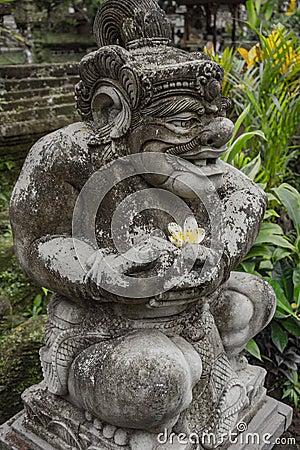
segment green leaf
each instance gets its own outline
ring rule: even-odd
[[[290,315],[283,311],[277,306],[277,308],[274,315],[274,318],[279,319],[279,320],[288,318]]]
[[[299,398],[298,394],[294,389],[293,392],[293,401],[295,406],[298,407]]]
[[[42,296],[43,295],[39,294],[34,298],[33,304],[35,308],[39,307],[41,305],[42,301]]]
[[[263,230],[262,229],[256,239],[255,244],[267,244],[267,243],[284,248],[288,248],[294,251],[295,247],[288,241],[283,237],[275,234],[268,234],[268,232]]]
[[[260,13],[261,5],[262,0],[255,0],[255,7],[257,15],[261,14]]]
[[[287,388],[289,389],[284,390],[284,392],[282,396],[282,400],[283,399],[287,397],[291,395],[290,394],[292,393],[292,388]]]
[[[225,162],[232,163],[236,155],[244,148],[245,148],[247,142],[255,136],[258,136],[266,140],[266,138],[263,132],[259,130],[255,130],[257,131],[248,132],[244,133],[237,138],[228,148],[226,152],[223,156],[222,158]]]
[[[271,337],[272,341],[279,351],[282,353],[286,347],[286,346],[288,342],[288,337],[285,331],[283,331],[281,327],[274,321],[271,324]]]
[[[294,251],[296,247],[288,241],[283,235],[283,231],[279,225],[272,223],[264,222],[258,235],[256,239],[255,244],[266,244],[268,243],[277,246],[290,249]]]
[[[285,248],[277,247],[274,251],[272,257],[273,263],[276,264],[276,262],[277,262],[282,259],[285,258],[289,257],[291,253],[290,250],[286,250]]]
[[[278,281],[283,290],[286,297],[291,304],[293,301],[293,272],[294,270],[292,266],[284,260],[282,260],[277,262],[275,266],[273,271],[272,276],[273,279]]]
[[[292,371],[292,372],[294,383],[295,384],[299,383],[298,382],[298,372],[295,370]]]
[[[252,273],[253,275],[255,268],[255,262],[249,261],[242,261],[240,264],[244,271],[248,273]]]
[[[246,6],[248,14],[249,21],[252,26],[254,27],[256,26],[257,16],[255,12],[254,4],[253,0],[247,0],[246,2]]]
[[[257,245],[255,244],[251,249],[248,254],[244,257],[244,261],[251,258],[258,257],[262,257],[266,259],[270,259],[272,257],[273,253],[273,247],[272,247],[268,245]]]
[[[283,235],[283,231],[281,227],[277,224],[269,222],[264,222],[261,227],[261,230],[266,231],[269,233],[274,234]]]
[[[260,183],[256,182],[256,183],[262,190],[266,190],[265,189],[267,185],[267,183],[258,182]]]
[[[40,307],[33,306],[35,307],[33,307],[32,316],[36,316],[37,315],[42,311],[42,307],[38,306]]]
[[[241,171],[251,179],[254,180],[260,169],[261,165],[261,158],[259,153],[256,157],[242,168]]]
[[[233,141],[245,118],[248,114],[250,110],[250,104],[247,104],[249,105],[245,108],[236,121],[234,127],[234,131],[232,136],[228,144],[229,145],[231,145]]]
[[[276,107],[280,113],[282,113],[282,109],[280,104],[278,100],[275,95],[271,93],[270,96],[272,99]]]
[[[272,272],[273,268],[273,265],[271,261],[269,260],[266,260],[262,261],[259,265],[259,269],[266,270],[271,270]]]
[[[43,287],[41,287],[42,290],[45,296],[47,296],[49,294],[49,290],[47,288]]]
[[[265,193],[267,194],[268,201],[270,202],[271,201],[277,201],[275,202],[279,203],[278,199],[271,193],[269,192]]]
[[[297,306],[298,308],[300,305],[300,264],[298,264],[294,270],[293,275],[294,293],[294,299]]]
[[[264,220],[265,220],[271,217],[280,217],[277,212],[273,209],[269,209],[267,210],[266,211],[264,216]]]
[[[297,337],[300,337],[300,321],[298,322],[294,319],[290,317],[287,319],[285,319],[281,321],[282,326],[291,334]]]
[[[265,21],[268,22],[270,21],[268,20],[270,20],[274,10],[274,8],[272,4],[268,6],[265,11]]]
[[[246,350],[254,357],[262,361],[260,350],[254,339],[250,339],[246,346]]]
[[[282,309],[284,311],[290,314],[293,314],[294,312],[289,302],[285,296],[284,292],[278,281],[275,280],[269,277],[266,281],[271,285],[275,292],[277,299],[277,303],[278,307]]]
[[[284,183],[277,188],[274,188],[273,190],[282,203],[286,209],[290,218],[293,222],[293,223],[298,235],[300,235],[300,193],[293,187],[286,183]]]

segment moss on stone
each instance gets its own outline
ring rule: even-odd
[[[28,387],[41,381],[42,377],[42,372],[39,357],[39,348],[43,345],[44,333],[44,327],[46,320],[46,316],[36,316],[29,319],[11,331],[2,335],[0,339],[0,423],[4,422],[20,410],[22,409],[21,393]]]

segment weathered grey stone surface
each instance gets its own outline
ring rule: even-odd
[[[54,399],[48,392],[45,404],[40,403],[40,409],[33,421],[28,423],[28,416],[23,411],[5,424],[0,427],[0,450],[11,450],[63,450],[79,448],[87,448],[91,450],[108,450],[119,448],[126,450],[133,448],[138,449],[143,448],[138,439],[146,439],[140,432],[129,431],[107,425],[87,415],[80,414],[65,401]],[[291,423],[292,415],[292,408],[267,396],[259,405],[258,413],[252,418],[246,416],[242,419],[247,421],[248,427],[243,431],[233,430],[230,443],[225,444],[222,448],[229,450],[242,450],[250,448],[254,450],[267,450],[272,448],[276,440]],[[184,437],[174,433],[172,440],[174,446],[168,446],[173,450],[183,450],[187,448],[182,442],[186,440],[195,440],[195,436]],[[156,450],[162,450],[166,448],[167,434],[157,435],[157,447],[144,446],[144,448],[152,448]],[[46,416],[42,415],[40,411],[51,410],[51,406],[56,408],[51,414],[55,421],[48,420]],[[35,392],[42,391],[44,387],[40,386],[32,388]],[[64,426],[66,413],[68,413],[68,427]]]
[[[225,117],[230,102],[221,95],[222,69],[202,53],[190,54],[172,47],[170,25],[154,0],[108,0],[100,7],[94,27],[99,49],[83,58],[80,67],[81,80],[77,86],[77,104],[83,120],[54,132],[37,142],[31,150],[12,196],[11,217],[16,253],[23,268],[38,282],[55,292],[49,306],[49,317],[41,356],[45,385],[26,390],[23,396],[26,411],[23,426],[57,449],[97,450],[102,449],[158,450],[157,433],[196,433],[201,439],[200,447],[189,443],[182,448],[215,448],[218,444],[204,441],[205,434],[213,435],[216,441],[233,431],[244,418],[248,423],[265,400],[264,369],[249,366],[241,354],[247,342],[267,324],[274,312],[275,296],[270,286],[257,277],[232,271],[253,245],[265,211],[266,201],[263,191],[239,171],[219,159],[233,130],[233,123]],[[175,450],[176,445],[166,443],[165,450]]]
[[[0,100],[1,104],[0,119],[0,161],[17,160],[23,161],[33,143],[37,141],[40,137],[54,130],[78,120],[78,115],[75,108],[74,86],[78,81],[78,63],[50,64],[0,65]]]

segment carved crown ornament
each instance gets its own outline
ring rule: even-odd
[[[136,4],[131,0],[104,2],[101,8],[101,13],[96,16],[94,27],[94,33],[98,44],[100,48],[84,57],[80,64],[80,76],[81,80],[76,87],[77,104],[78,110],[84,120],[92,120],[92,98],[101,85],[112,85],[122,93],[128,102],[130,109],[135,112],[144,108],[152,102],[168,96],[177,95],[187,95],[196,97],[201,99],[207,112],[215,112],[219,110],[228,108],[229,102],[221,96],[221,84],[224,74],[222,68],[202,52],[188,53],[174,47],[171,41],[171,32],[170,25],[164,13],[159,7],[155,0],[142,1]]]

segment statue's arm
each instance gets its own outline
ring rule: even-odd
[[[82,263],[88,259],[95,250],[90,243],[72,238],[72,214],[76,199],[76,190],[65,182],[54,182],[52,177],[44,176],[44,189],[40,185],[37,189],[34,179],[28,186],[28,190],[24,191],[17,185],[11,201],[11,218],[15,250],[18,260],[25,271],[40,284],[67,297],[89,297],[86,286],[85,277],[86,271]]]
[[[135,254],[133,259],[128,255],[121,256],[112,248],[99,249],[96,244],[80,236],[86,236],[85,230],[77,230],[76,238],[73,234],[72,226],[74,210],[81,188],[89,174],[83,174],[85,164],[82,158],[80,166],[69,157],[67,152],[56,146],[57,158],[53,157],[53,139],[48,138],[36,144],[32,149],[23,169],[12,195],[10,213],[16,254],[21,265],[28,275],[42,285],[69,298],[94,299],[105,301],[104,297],[109,300],[109,294],[100,287],[102,279],[110,267],[115,278],[120,273],[124,273],[137,265],[141,267],[147,266],[144,260],[138,261]],[[79,216],[81,228],[84,223],[85,210]],[[144,248],[144,242],[139,245]],[[104,262],[103,257],[104,253],[106,257]],[[135,249],[138,253],[139,246]]]
[[[224,192],[224,211],[223,234],[223,241],[225,244],[225,256],[228,260],[227,263],[226,272],[228,273],[235,268],[248,252],[252,246],[260,229],[267,203],[267,199],[264,191],[241,172],[226,164],[227,170],[225,175]]]
[[[70,150],[74,148],[67,130],[60,130],[44,138],[34,145],[28,156],[14,190],[11,201],[10,212],[16,255],[21,265],[26,272],[41,285],[68,297],[90,297],[85,279],[86,269],[82,263],[87,260],[95,250],[91,244],[82,240],[73,240],[72,235],[72,221],[74,207],[80,190],[76,186],[76,171],[77,163],[73,153],[70,159]]]
[[[253,244],[259,231],[266,207],[266,196],[262,189],[242,173],[236,169],[229,165],[224,163],[225,172],[223,178],[223,184],[218,192],[220,197],[220,202],[216,212],[218,219],[216,223],[220,241],[217,243],[213,242],[206,244],[200,244],[196,263],[194,267],[180,285],[182,287],[187,287],[196,286],[201,295],[207,295],[212,292],[225,281],[229,278],[230,272],[236,268],[240,262],[248,252]]]

